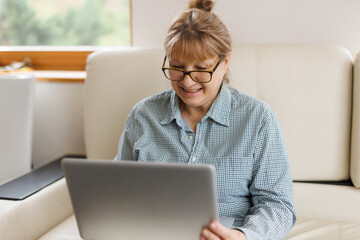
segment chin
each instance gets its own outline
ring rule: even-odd
[[[184,103],[186,107],[197,108],[197,107],[201,107],[204,105],[199,101],[183,101],[183,103]]]

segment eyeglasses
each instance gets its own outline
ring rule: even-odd
[[[170,67],[170,68],[165,67],[164,68],[167,57],[166,55],[162,66],[162,70],[167,79],[171,80],[172,81],[181,81],[184,79],[185,75],[189,75],[192,80],[199,83],[207,83],[211,81],[213,73],[214,73],[221,62],[223,58],[223,56],[221,56],[215,66],[212,70],[202,70],[184,71],[183,69],[175,68]]]

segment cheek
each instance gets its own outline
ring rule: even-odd
[[[211,91],[212,94],[217,94],[219,92],[220,86],[221,86],[223,81],[224,73],[223,71],[218,71],[220,72],[215,72],[213,75],[212,81],[210,82],[208,86],[206,86],[206,87],[209,93]]]
[[[174,90],[178,89],[178,87],[177,82],[171,81],[171,85]]]
[[[218,71],[220,72],[215,72],[213,75],[212,81],[214,85],[216,85],[218,87],[222,84],[224,75],[226,73],[223,71]]]

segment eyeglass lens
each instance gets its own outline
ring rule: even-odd
[[[185,73],[182,71],[171,69],[168,69],[164,70],[164,74],[165,73],[167,78],[174,81],[179,81],[183,80],[184,76]],[[194,81],[199,82],[207,82],[211,80],[211,74],[208,72],[197,72],[195,71],[190,73],[190,76]]]

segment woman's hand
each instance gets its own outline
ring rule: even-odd
[[[244,233],[238,230],[234,229],[229,229],[224,226],[218,222],[216,221],[212,221],[207,227],[203,229],[201,233],[200,240],[247,240],[247,239]]]

